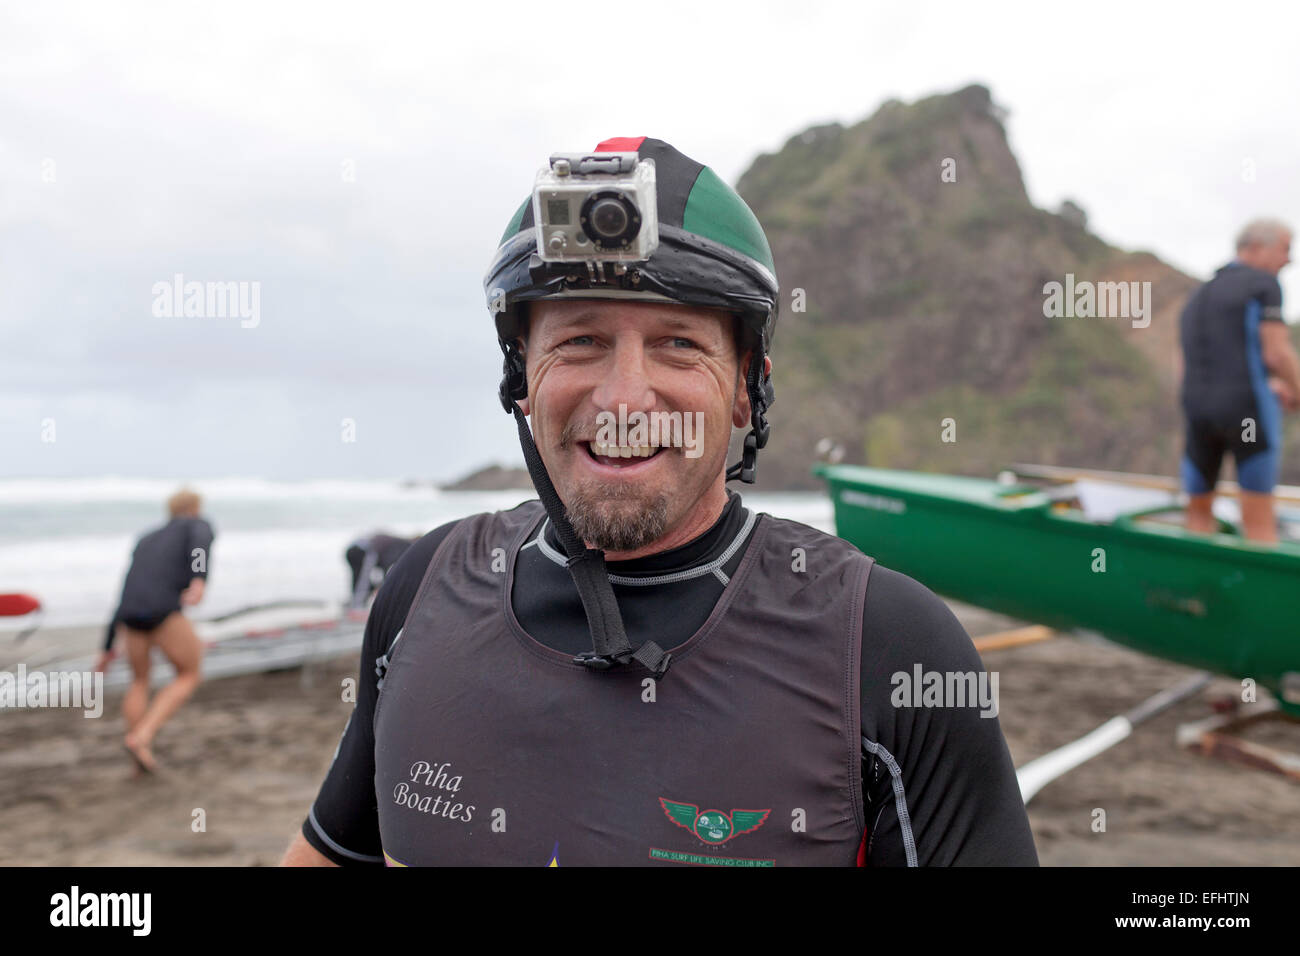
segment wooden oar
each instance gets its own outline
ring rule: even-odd
[[[1112,718],[1087,735],[1033,760],[1016,770],[1023,800],[1026,805],[1047,784],[1127,738],[1135,727],[1201,690],[1213,679],[1211,672],[1200,672],[1171,687],[1158,693],[1124,714]]]
[[[972,639],[977,652],[990,651],[1036,643],[1056,636],[1055,629],[1040,625],[1031,625],[979,637]]]
[[[1167,491],[1173,493],[1181,491],[1181,484],[1177,479],[1161,476],[1027,464],[1015,464],[1010,467],[1015,474],[1026,477],[1057,481],[1091,480]],[[1278,485],[1273,492],[1275,500],[1300,504],[1300,486]],[[1220,481],[1215,493],[1229,497],[1239,497],[1239,486],[1234,482]]]

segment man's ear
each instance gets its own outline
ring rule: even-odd
[[[744,355],[739,368],[738,384],[735,400],[733,404],[733,425],[737,427],[743,427],[751,425],[752,409],[746,384],[750,363],[754,352],[751,350]],[[771,376],[772,362],[770,356],[764,356],[764,378]]]

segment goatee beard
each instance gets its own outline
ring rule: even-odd
[[[576,535],[592,547],[609,552],[624,552],[638,550],[661,538],[666,529],[669,499],[665,494],[654,495],[647,500],[640,488],[627,488],[616,491],[603,487],[596,495],[572,494],[565,510]]]

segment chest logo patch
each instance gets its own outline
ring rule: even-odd
[[[701,813],[697,805],[675,802],[661,797],[659,800],[668,818],[675,824],[691,832],[704,843],[716,846],[726,843],[735,837],[754,831],[761,827],[771,813],[770,809],[758,810],[735,809],[728,814],[716,809],[708,809]]]

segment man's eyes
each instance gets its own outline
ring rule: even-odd
[[[696,349],[700,347],[697,342],[689,338],[679,336],[673,337],[669,340],[674,348]],[[585,346],[594,344],[594,336],[590,335],[580,335],[569,338],[560,344],[564,345]]]

